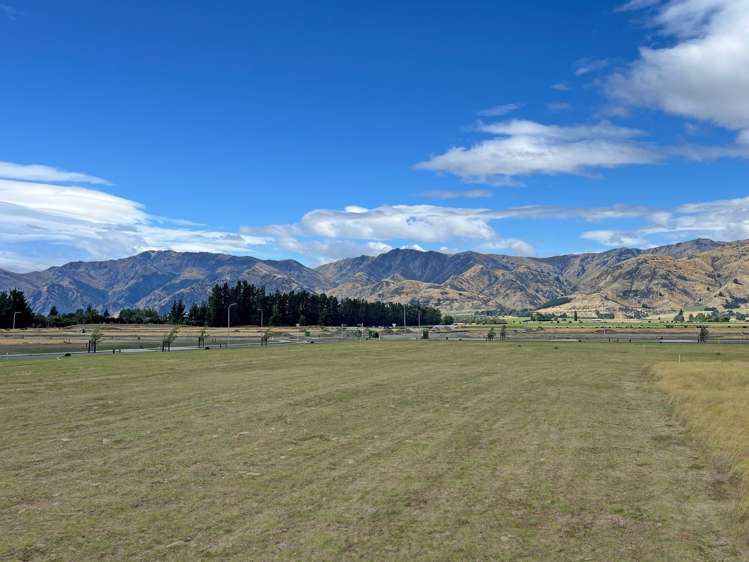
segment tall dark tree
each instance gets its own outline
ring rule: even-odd
[[[321,325],[332,326],[344,324],[352,326],[362,324],[369,326],[402,324],[404,305],[394,303],[370,302],[360,299],[340,299],[328,295],[311,293],[307,291],[276,292],[271,295],[243,280],[234,285],[215,285],[211,290],[206,303],[192,305],[188,318],[190,323],[201,325],[226,326],[228,305],[237,303],[231,310],[231,324],[236,325],[259,325],[262,316],[264,325]],[[426,325],[441,323],[440,310],[415,304],[405,305],[407,324],[416,325],[420,315],[422,323]]]
[[[189,324],[197,326],[202,326],[206,325],[207,321],[207,312],[208,308],[206,303],[198,304],[194,302],[191,306],[187,316],[187,320]]]
[[[34,315],[27,301],[23,292],[17,289],[12,289],[8,292],[0,292],[0,328],[8,329],[13,327],[15,317],[15,328],[25,328],[33,325]]]
[[[180,324],[184,322],[185,318],[186,309],[185,305],[181,299],[177,300],[173,300],[173,302],[170,311],[167,316],[168,322],[176,324]]]

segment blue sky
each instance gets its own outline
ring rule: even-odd
[[[473,250],[541,256],[625,246],[645,247],[703,236],[723,240],[749,238],[749,0],[634,0],[630,2],[357,2],[127,2],[0,0],[0,268],[23,271],[80,259],[114,259],[148,249],[205,250],[272,258],[296,258],[311,266],[342,257],[406,246],[447,251]]]

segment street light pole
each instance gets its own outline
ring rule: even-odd
[[[232,303],[228,306],[227,311],[227,349],[229,348],[230,328],[230,313],[231,309],[233,306],[237,306],[238,303]]]
[[[16,316],[20,314],[21,314],[20,310],[19,312],[14,312],[13,315],[12,329],[15,329],[16,323]]]
[[[260,327],[262,330],[263,326],[263,311],[261,307],[260,312]]]

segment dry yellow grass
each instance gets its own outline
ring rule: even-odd
[[[689,429],[702,443],[715,458],[719,466],[726,471],[737,484],[738,494],[738,507],[743,524],[749,523],[749,362],[741,361],[722,362],[658,363],[654,369],[660,387],[672,396],[677,412],[685,421]]]
[[[711,482],[712,469],[672,417],[666,395],[656,390],[645,366],[674,358],[675,347],[652,345],[573,344],[496,344],[430,340],[403,342],[379,341],[172,353],[106,355],[0,363],[0,560],[379,560],[423,560],[721,562],[748,560],[733,529],[733,505],[723,482]],[[685,361],[749,361],[749,346],[708,344],[679,347]]]

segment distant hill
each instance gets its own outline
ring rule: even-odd
[[[639,311],[667,311],[688,306],[733,306],[749,300],[749,241],[723,243],[700,239],[647,250],[617,249],[605,252],[533,258],[465,252],[456,254],[397,249],[380,255],[344,259],[312,269],[292,260],[275,261],[208,253],[146,252],[126,259],[95,262],[76,262],[38,272],[19,274],[0,270],[0,291],[17,286],[26,293],[36,311],[46,312],[54,303],[62,312],[90,305],[115,312],[125,307],[151,307],[163,310],[177,297],[188,303],[205,300],[212,284],[244,280],[272,291],[301,289],[343,296],[398,302],[419,302],[450,311],[510,311],[526,309],[543,309],[554,312],[595,310],[629,314]]]
[[[150,307],[161,310],[169,306],[173,299],[182,299],[188,303],[205,300],[212,285],[226,281],[232,283],[242,279],[268,289],[286,291],[298,289],[320,291],[328,286],[319,273],[293,260],[275,261],[211,253],[184,253],[168,251],[151,251],[124,259],[95,262],[75,262],[38,272],[18,274],[0,270],[0,289],[18,287],[25,292],[35,311],[47,312],[53,304],[62,312],[83,308],[90,304],[100,310],[107,309],[114,312],[127,307]]]
[[[721,243],[703,239],[648,250],[618,249],[605,252],[567,255],[545,258],[515,257],[468,252],[451,255],[409,250],[396,250],[377,256],[346,259],[322,266],[316,269],[334,284],[333,294],[406,302],[416,299],[446,310],[488,310],[508,311],[524,309],[538,309],[556,299],[567,296],[569,303],[551,308],[556,312],[570,310],[619,312],[645,310],[669,310],[691,305],[722,306],[749,296],[749,257],[749,241]]]

